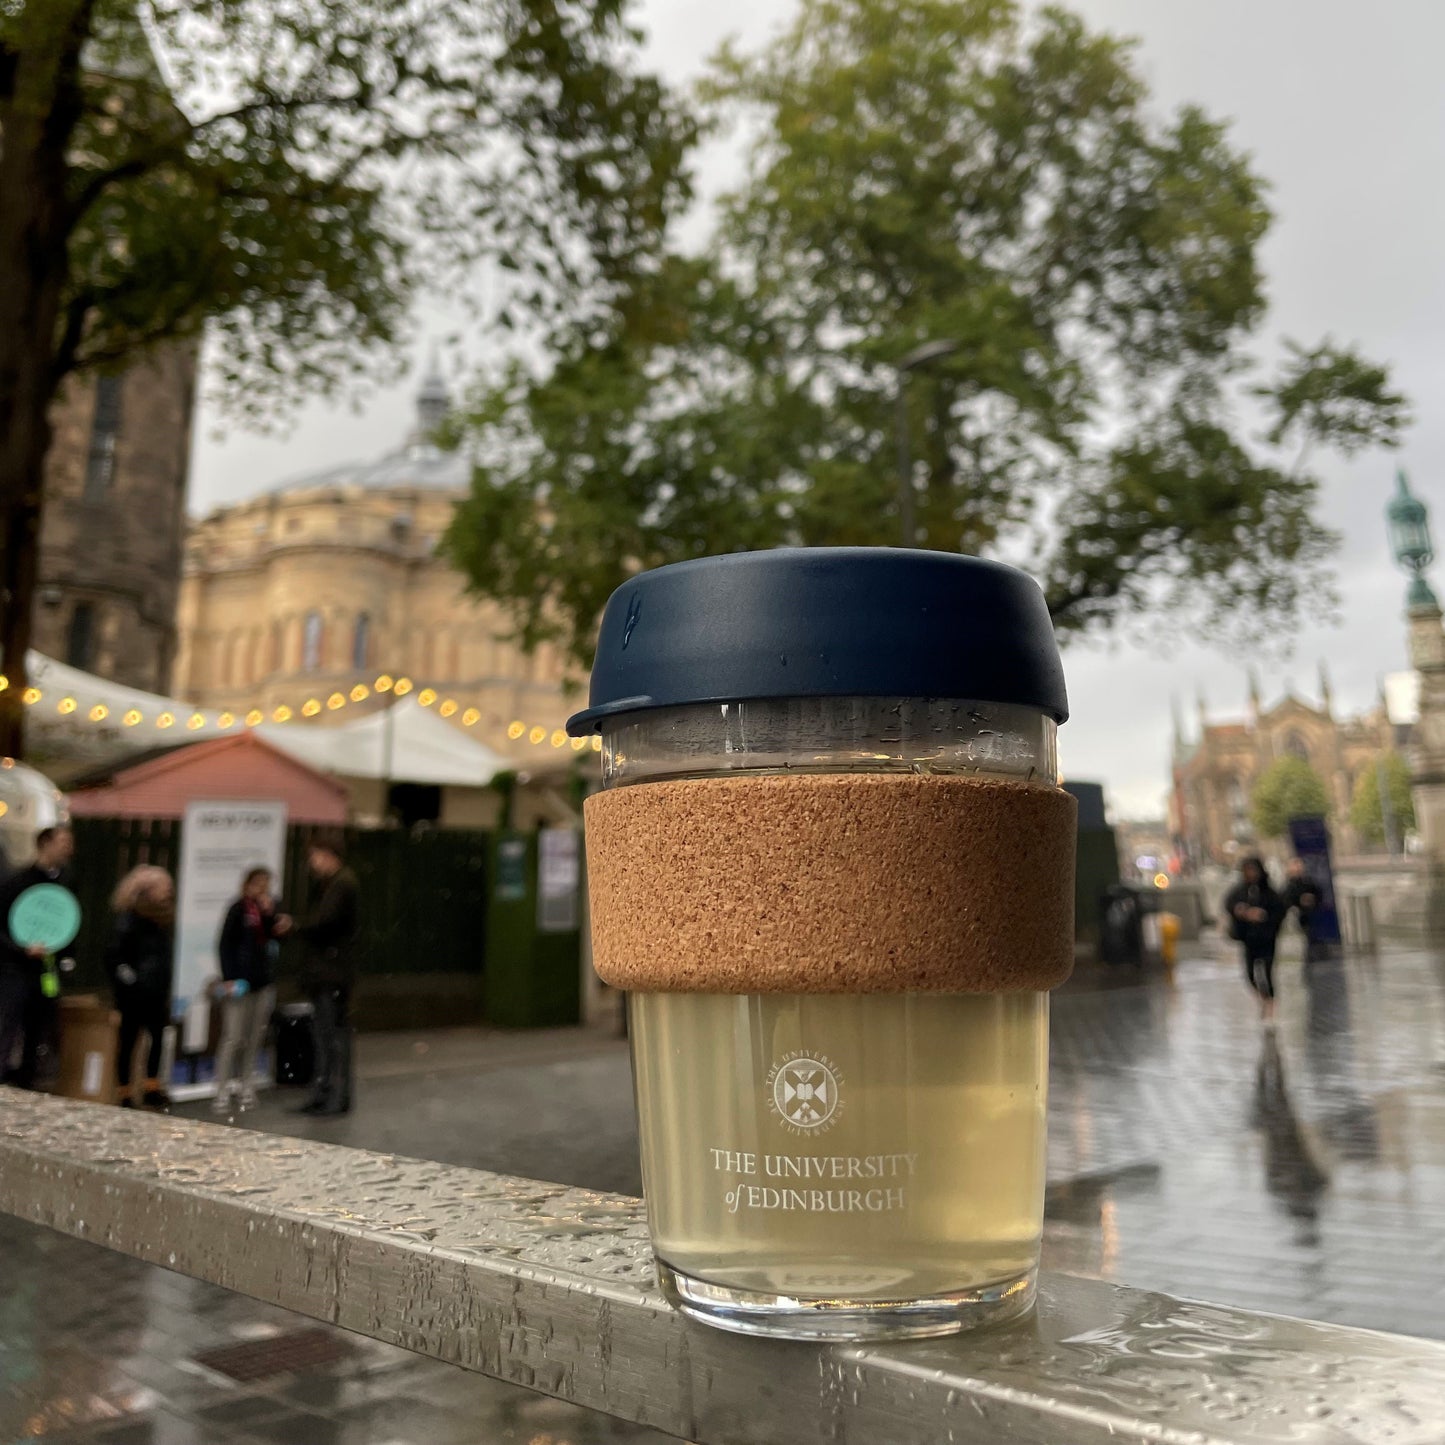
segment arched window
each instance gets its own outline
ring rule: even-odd
[[[354,630],[351,662],[353,670],[360,671],[367,669],[370,665],[371,620],[368,613],[363,612],[357,616]]]
[[[1229,808],[1235,814],[1243,814],[1246,809],[1246,794],[1241,780],[1237,777],[1232,777],[1227,780],[1226,789]]]
[[[94,660],[95,622],[93,604],[88,601],[79,601],[73,608],[66,642],[66,661],[68,665],[83,671],[90,671]]]
[[[115,475],[117,443],[121,420],[121,400],[122,386],[120,377],[111,375],[98,378],[95,389],[91,434],[83,494],[86,503],[99,503],[108,496]]]
[[[302,670],[307,673],[314,673],[320,671],[324,630],[323,618],[319,611],[313,610],[306,614],[303,629]]]
[[[1298,732],[1293,732],[1288,735],[1285,744],[1285,749],[1288,754],[1307,762],[1309,761],[1309,752],[1306,742]]]

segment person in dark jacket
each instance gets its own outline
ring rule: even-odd
[[[175,890],[173,879],[162,867],[143,865],[132,870],[119,883],[112,904],[117,920],[104,962],[121,1018],[118,1046],[117,1077],[120,1106],[135,1107],[132,1083],[133,1056],[141,1033],[148,1035],[147,1070],[142,1103],[149,1107],[167,1108],[170,1099],[159,1077],[163,1035],[170,1018],[174,940]]]
[[[231,904],[224,919],[217,946],[223,982],[219,995],[222,1025],[216,1063],[217,1092],[212,1106],[217,1112],[228,1113],[235,1107],[245,1110],[257,1104],[254,1082],[257,1060],[275,1004],[273,955],[280,929],[276,907],[270,891],[272,874],[266,867],[253,867],[243,877],[241,895]]]
[[[47,956],[44,948],[19,944],[9,932],[10,911],[21,894],[36,884],[59,883],[66,886],[66,872],[74,854],[74,836],[69,828],[62,825],[42,830],[37,836],[35,862],[10,874],[0,886],[0,1080],[26,1089],[34,1086],[46,1004],[43,988]],[[18,1065],[10,1072],[17,1048],[20,1054]]]
[[[1309,875],[1304,862],[1296,856],[1286,864],[1287,880],[1280,900],[1285,913],[1294,910],[1306,940],[1306,960],[1312,960],[1314,956],[1312,922],[1320,903],[1320,887]]]
[[[328,832],[311,840],[307,863],[313,879],[311,903],[305,919],[294,929],[304,946],[300,983],[312,1003],[316,1056],[316,1072],[313,1096],[300,1112],[324,1115],[341,1115],[350,1111],[352,1099],[352,1046],[350,1008],[355,976],[355,943],[359,922],[359,888],[355,875],[346,867],[342,835]]]
[[[1239,881],[1224,899],[1224,909],[1231,934],[1242,945],[1245,979],[1259,997],[1262,1017],[1267,1027],[1273,1026],[1275,1006],[1273,971],[1277,937],[1285,912],[1282,900],[1273,888],[1260,857],[1247,857],[1241,864]]]

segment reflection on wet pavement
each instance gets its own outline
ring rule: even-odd
[[[1107,1181],[1089,1193],[1051,1183],[1045,1266],[1280,1313],[1435,1337],[1445,1336],[1445,969],[1428,954],[1280,963],[1278,1030],[1264,1032],[1230,957],[1182,963],[1173,981],[1066,993],[1055,999],[1051,1115],[1051,1180],[1072,1175]]]
[[[1231,956],[1184,962],[1171,980],[1116,973],[1081,980],[1055,999],[1045,1267],[1269,1311],[1442,1337],[1445,1323],[1445,958],[1405,954],[1279,966],[1279,1030],[1265,1034]],[[197,1360],[218,1348],[282,1337],[300,1323],[283,1311],[0,1217],[0,1443],[39,1437],[58,1445],[191,1445],[302,1442],[306,1445],[478,1445],[482,1442],[660,1441],[664,1437],[362,1339],[342,1335],[342,1358],[239,1385]],[[577,1057],[465,1071],[396,1073],[364,1090],[359,1111],[339,1124],[318,1124],[288,1114],[289,1097],[270,1098],[248,1125],[612,1190],[636,1189],[637,1163],[625,1052],[619,1046]]]

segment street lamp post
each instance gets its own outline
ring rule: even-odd
[[[932,362],[951,355],[959,349],[960,343],[950,339],[939,339],[922,344],[904,357],[897,365],[898,374],[895,401],[895,417],[900,519],[903,546],[910,548],[916,545],[917,537],[906,399],[906,381],[909,373]]]
[[[1397,492],[1388,505],[1386,511],[1388,533],[1395,562],[1412,575],[1406,603],[1412,609],[1438,606],[1432,590],[1424,577],[1424,571],[1433,559],[1433,546],[1430,534],[1427,507],[1410,492],[1405,472],[1401,468],[1397,473]]]

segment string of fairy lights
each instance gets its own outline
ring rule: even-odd
[[[482,712],[428,686],[418,687],[410,677],[381,674],[370,683],[358,682],[347,689],[307,697],[298,703],[219,710],[197,709],[188,713],[165,707],[149,714],[140,707],[114,708],[100,701],[85,709],[76,696],[62,690],[60,695],[32,685],[20,694],[24,706],[40,708],[53,701],[56,714],[99,725],[114,721],[124,728],[151,727],[163,731],[179,728],[195,732],[212,726],[223,732],[238,728],[254,728],[264,723],[287,724],[299,719],[307,720],[379,697],[402,698],[414,694],[418,706],[435,709],[440,717],[458,720],[463,728],[474,729],[483,719]],[[569,745],[573,751],[600,750],[601,738],[569,738],[564,729],[513,719],[504,730],[510,742],[561,749]],[[0,674],[0,693],[9,689],[9,679]]]

